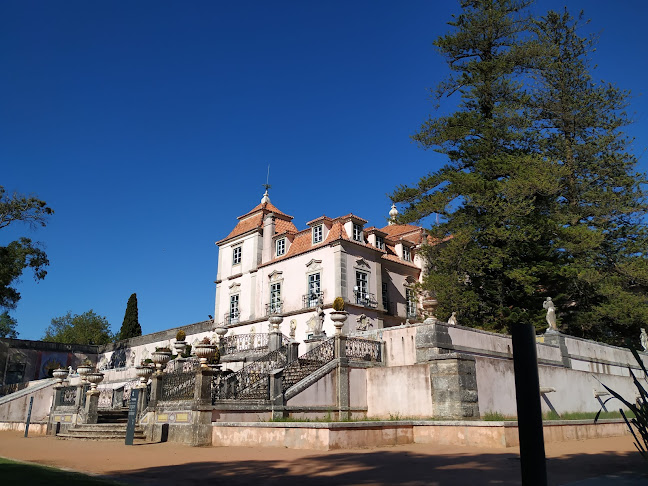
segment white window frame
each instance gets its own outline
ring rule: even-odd
[[[270,284],[270,313],[281,313],[281,308],[282,300],[281,302],[282,282],[275,282]]]
[[[411,260],[411,251],[410,247],[403,245],[403,260],[406,261],[410,262]]]
[[[239,322],[240,316],[240,309],[239,305],[240,301],[240,294],[234,294],[230,296],[230,308],[229,312],[230,324]]]
[[[314,244],[321,243],[323,240],[323,229],[322,225],[317,225],[312,228],[312,243]]]
[[[232,259],[232,264],[235,265],[241,264],[242,258],[242,246],[240,245],[233,248]]]
[[[417,301],[415,293],[412,289],[406,287],[405,291],[406,297],[406,314],[408,318],[415,318],[417,314]]]
[[[351,224],[353,224],[352,231],[353,240],[355,241],[362,242],[362,238],[363,226],[355,222]]]
[[[309,308],[315,307],[323,302],[320,301],[321,287],[321,272],[315,272],[307,275],[307,294],[308,304]]]
[[[378,235],[376,235],[376,247],[379,249],[384,250],[385,248],[385,241],[383,237]]]
[[[357,287],[356,294],[356,303],[361,304],[367,301],[368,299],[369,277],[369,273],[364,271],[356,270],[356,283],[355,287]]]
[[[286,251],[286,240],[285,238],[281,238],[277,240],[276,239],[275,249],[275,253],[277,257],[284,255],[285,255]]]

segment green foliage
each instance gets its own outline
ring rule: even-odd
[[[138,320],[138,310],[136,293],[132,293],[128,300],[124,318],[121,328],[118,334],[118,339],[121,340],[142,335],[142,331],[141,326]]]
[[[25,269],[31,269],[36,280],[42,280],[46,275],[45,267],[49,264],[46,254],[37,243],[28,238],[22,237],[6,246],[0,246],[0,306],[9,309],[14,309],[21,297],[15,286],[18,282]],[[45,226],[47,217],[54,212],[46,203],[32,196],[28,197],[23,195],[17,194],[8,195],[3,186],[0,186],[0,229],[17,222],[25,223],[32,227]]]
[[[181,330],[179,330],[176,335],[176,340],[180,342],[184,342],[186,335],[185,331]]]
[[[4,484],[19,484],[27,480],[32,484],[45,484],[49,486],[117,486],[125,484],[112,481],[106,480],[83,474],[69,471],[65,471],[45,466],[38,465],[30,463],[20,462],[4,458],[0,458],[0,469]]]
[[[70,312],[61,317],[53,318],[50,325],[46,330],[43,341],[55,342],[69,344],[96,344],[94,345],[107,344],[113,340],[113,336],[110,330],[110,325],[105,317],[97,315],[93,310],[91,310],[79,315],[74,315]]]
[[[553,297],[559,326],[571,334],[619,344],[628,336],[638,337],[640,325],[648,319],[647,291],[648,277],[648,235],[640,217],[647,211],[642,186],[648,180],[635,172],[636,158],[627,152],[628,142],[621,130],[628,120],[624,110],[627,94],[611,86],[593,82],[587,55],[592,49],[592,40],[578,37],[578,23],[567,13],[548,12],[544,18],[532,19],[524,12],[529,2],[505,0],[462,1],[463,11],[450,24],[454,30],[434,43],[447,62],[452,75],[438,86],[437,97],[459,97],[456,112],[428,119],[413,138],[421,147],[445,154],[449,163],[412,186],[398,186],[391,199],[405,205],[398,218],[399,223],[415,222],[437,212],[443,220],[429,232],[439,243],[423,250],[431,269],[422,286],[439,301],[438,315],[441,319],[455,311],[460,323],[495,331],[506,331],[519,322],[533,322],[538,330],[547,328],[542,303],[547,296]]]
[[[0,314],[0,338],[17,338],[18,334],[15,329],[17,325],[17,321],[9,315],[7,311],[5,311]]]
[[[333,305],[333,309],[336,311],[344,311],[345,305],[344,299],[341,297],[336,297],[334,300]]]
[[[598,420],[604,405],[613,398],[615,398],[622,402],[629,410],[629,413],[619,408],[619,412],[625,421],[627,426],[634,438],[636,447],[644,459],[648,462],[648,390],[640,382],[648,383],[648,371],[645,366],[643,361],[635,349],[630,349],[641,370],[643,377],[641,381],[637,378],[631,367],[627,367],[639,395],[634,402],[626,399],[618,393],[602,383],[603,387],[613,396],[604,402],[601,409],[595,418],[595,422]]]

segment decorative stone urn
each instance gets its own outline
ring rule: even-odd
[[[343,326],[349,314],[345,311],[335,311],[335,310],[330,313],[330,317],[335,327],[335,335],[341,335]]]
[[[149,378],[154,372],[154,367],[142,365],[135,367],[136,371],[136,375],[140,380],[140,386],[145,387],[147,383]]]
[[[194,346],[194,351],[196,356],[200,358],[201,368],[208,368],[207,364],[210,358],[211,358],[215,355],[217,350],[215,345],[203,343],[199,343]]]
[[[185,341],[177,341],[177,339],[173,346],[177,353],[181,355],[183,353],[184,353],[187,346],[187,342]]]
[[[59,368],[54,370],[53,371],[53,376],[56,380],[57,384],[61,385],[66,378],[67,378],[68,374],[68,370],[64,368]]]
[[[86,379],[87,374],[93,371],[93,367],[89,366],[91,365],[86,365],[82,364],[77,367],[77,372],[80,377],[82,382],[88,381]]]
[[[102,380],[103,382],[104,374],[100,372],[92,372],[85,375],[86,379],[91,385],[91,391],[97,390],[97,386]]]
[[[279,328],[284,319],[282,316],[278,315],[274,315],[269,317],[269,322],[272,326],[272,332],[280,332]]]
[[[218,335],[219,339],[219,342],[221,342],[224,337],[228,332],[228,329],[224,327],[220,326],[214,329],[214,332]]]
[[[172,355],[171,351],[156,351],[152,353],[152,359],[156,366],[159,372],[162,372],[170,359],[171,359]]]

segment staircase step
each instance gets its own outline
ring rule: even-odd
[[[66,439],[108,440],[125,440],[127,429],[126,425],[120,424],[108,423],[106,424],[82,424],[71,427],[65,432],[57,434],[57,438]],[[134,432],[134,439],[145,439],[145,435],[143,430],[140,426],[136,426]]]

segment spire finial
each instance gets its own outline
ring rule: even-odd
[[[265,192],[262,198],[261,202],[262,204],[271,202],[268,193],[268,189],[272,187],[269,183],[269,175],[270,165],[268,164],[266,183],[261,186],[265,188]]]
[[[396,204],[392,204],[391,209],[389,212],[389,216],[390,216],[388,224],[391,225],[393,225],[395,221],[395,219],[399,213],[395,205]]]

